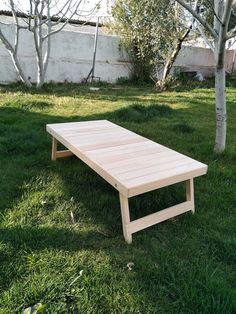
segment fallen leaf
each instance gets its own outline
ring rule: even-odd
[[[23,312],[23,314],[35,314],[46,313],[46,304],[38,303],[34,305],[34,306],[26,308]]]
[[[127,265],[128,270],[131,271],[134,266],[134,263],[133,262],[129,262]]]

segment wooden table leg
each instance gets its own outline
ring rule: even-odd
[[[59,151],[57,150],[58,146],[58,140],[56,138],[52,137],[52,151],[51,158],[54,162],[57,158],[60,158],[72,156],[75,155],[69,150],[63,150]]]
[[[55,161],[57,156],[56,157],[57,150],[57,146],[58,142],[56,138],[52,137],[52,153],[51,158],[54,162]]]
[[[120,192],[119,197],[120,195],[120,201],[122,220],[123,232],[125,240],[128,244],[131,244],[132,242],[132,235],[130,231],[129,232],[130,216],[129,207],[128,198],[123,195]]]
[[[189,200],[192,204],[192,208],[191,210],[193,214],[195,212],[194,195],[194,187],[193,178],[186,181],[186,198],[188,202]]]

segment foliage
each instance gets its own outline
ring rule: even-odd
[[[122,43],[130,55],[132,62],[133,62],[132,73],[135,79],[141,79],[145,81],[149,80],[150,75],[156,76],[157,68],[164,64],[166,60],[170,57],[172,51],[176,44],[177,39],[182,33],[185,28],[186,30],[186,25],[177,6],[172,1],[162,0],[158,1],[152,0],[142,0],[138,1],[134,0],[117,0],[112,10],[115,21],[113,25],[111,25],[112,29],[122,36]]]
[[[191,82],[179,87],[178,91],[156,93],[152,88],[126,87],[115,89],[111,85],[104,86],[96,93],[89,91],[89,86],[73,84],[45,85],[42,90],[28,90],[22,85],[1,86],[0,91],[0,272],[0,314],[18,313],[40,302],[47,307],[47,313],[110,313],[131,314],[145,313],[149,314],[210,313],[219,314],[236,312],[235,294],[236,250],[235,182],[236,174],[235,156],[236,144],[234,140],[236,129],[235,85],[227,89],[228,96],[229,130],[227,153],[218,156],[213,153],[211,145],[214,139],[214,88],[205,88],[206,82]],[[53,163],[50,159],[51,138],[45,131],[45,124],[87,120],[107,119],[209,165],[208,175],[195,180],[196,214],[185,214],[135,234],[132,245],[128,245],[123,241],[118,192],[76,158],[65,158]],[[180,184],[131,198],[132,219],[175,204],[184,200],[184,186]],[[164,115],[158,112],[142,121],[122,120],[117,113],[127,107],[127,117],[134,103],[145,108],[146,104],[158,107],[163,104],[173,109]],[[133,266],[131,271],[127,267],[131,262]],[[75,283],[82,270],[83,274]],[[74,217],[72,222],[71,211]]]

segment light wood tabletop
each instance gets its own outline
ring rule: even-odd
[[[119,191],[121,206],[124,234],[126,241],[130,243],[132,239],[131,235],[135,232],[161,221],[190,210],[194,211],[193,184],[193,178],[207,173],[207,165],[193,159],[148,139],[106,120],[94,120],[96,121],[77,122],[53,124],[47,124],[47,131],[53,136],[52,160],[74,154],[88,165],[115,188]],[[153,190],[183,181],[186,181],[186,193],[187,201],[143,218],[131,222],[129,216],[128,198]],[[64,145],[68,150],[62,151],[57,151],[57,143],[58,141]]]

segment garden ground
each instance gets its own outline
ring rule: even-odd
[[[228,129],[227,150],[220,156],[213,154],[215,125],[214,102],[214,89],[193,85],[158,94],[150,87],[123,86],[114,90],[112,85],[101,85],[99,91],[90,92],[88,86],[71,84],[57,85],[46,85],[42,91],[29,91],[20,85],[0,86],[0,93],[0,310],[1,314],[22,313],[23,309],[40,302],[46,305],[47,313],[184,313],[236,313],[236,119],[236,89],[233,82],[228,89]],[[195,179],[196,214],[187,213],[135,234],[132,245],[127,245],[123,239],[118,194],[110,185],[75,157],[65,158],[54,162],[50,161],[51,137],[45,132],[45,124],[50,123],[91,120],[108,119],[137,133],[209,165],[208,175]],[[136,218],[180,202],[184,199],[184,183],[132,198],[130,204],[132,217]],[[127,266],[128,262],[134,264],[130,271]]]

